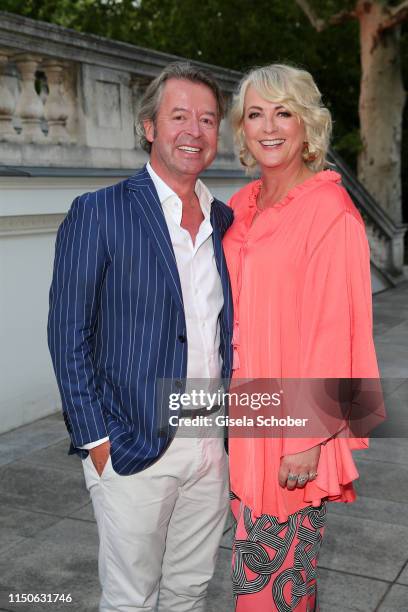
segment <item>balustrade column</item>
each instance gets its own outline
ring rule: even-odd
[[[132,102],[134,121],[134,125],[136,140],[136,148],[140,148],[140,136],[138,133],[138,114],[139,112],[141,99],[147,87],[150,82],[150,80],[144,77],[139,77],[133,76],[130,83],[132,92]]]
[[[79,108],[77,88],[77,65],[67,61],[62,64],[63,68],[62,77],[62,86],[65,103],[67,107],[68,116],[66,122],[66,128],[70,144],[78,143],[78,116]]]
[[[233,157],[234,153],[234,145],[231,126],[229,116],[229,110],[231,103],[231,96],[225,93],[226,109],[226,115],[220,124],[219,132],[218,147],[218,153],[221,155],[229,156]]]
[[[44,107],[44,114],[47,121],[49,130],[48,135],[48,139],[54,144],[61,144],[69,141],[69,136],[67,132],[66,125],[68,114],[68,105],[66,104],[63,87],[63,75],[64,65],[61,61],[55,60],[50,60],[43,63],[42,66],[46,74],[49,91]]]
[[[17,103],[16,114],[21,119],[22,125],[22,136],[24,141],[28,143],[40,143],[44,142],[45,138],[41,128],[41,121],[44,115],[44,106],[40,98],[35,89],[35,77],[36,71],[41,60],[39,56],[28,54],[19,54],[13,58],[21,75],[21,92]]]
[[[13,141],[18,139],[16,131],[14,129],[12,122],[14,112],[16,104],[14,97],[7,85],[4,78],[4,71],[7,64],[9,55],[8,55],[7,51],[0,49],[0,141]]]

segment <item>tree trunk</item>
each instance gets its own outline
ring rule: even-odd
[[[400,26],[381,31],[380,25],[387,19],[386,6],[378,0],[358,0],[356,7],[360,24],[361,64],[362,72],[359,107],[360,125],[363,148],[358,161],[358,177],[372,195],[388,213],[397,224],[402,222],[401,183],[401,154],[402,120],[405,96],[401,73],[400,50]]]

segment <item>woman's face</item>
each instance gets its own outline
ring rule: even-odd
[[[247,147],[261,168],[275,168],[279,167],[286,168],[290,166],[296,167],[303,164],[302,155],[305,139],[305,131],[303,122],[295,115],[279,104],[265,100],[253,87],[249,86],[246,92],[244,104],[243,128]]]

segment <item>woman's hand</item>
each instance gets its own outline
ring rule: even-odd
[[[321,448],[320,444],[312,448],[302,452],[282,457],[279,473],[279,483],[282,488],[287,487],[288,490],[292,490],[295,488],[303,488],[310,481],[315,479],[317,475],[317,468],[320,456]]]

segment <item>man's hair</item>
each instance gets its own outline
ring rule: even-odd
[[[138,114],[137,127],[137,133],[139,137],[141,147],[150,154],[152,145],[146,138],[143,122],[149,120],[155,122],[159,108],[164,87],[166,82],[170,79],[186,80],[195,83],[206,85],[212,92],[216,101],[217,107],[218,123],[225,116],[225,101],[219,85],[211,73],[203,69],[188,62],[175,62],[170,64],[148,85],[142,98]]]

